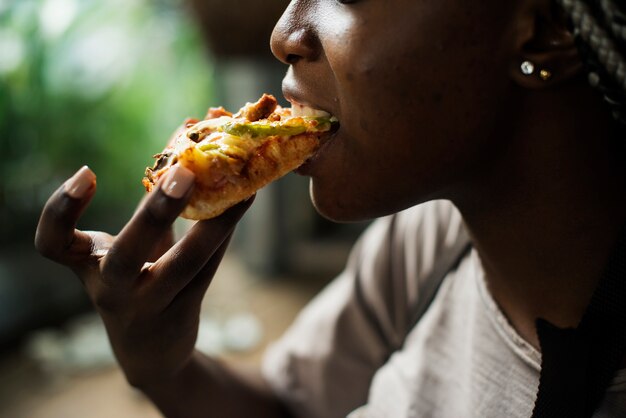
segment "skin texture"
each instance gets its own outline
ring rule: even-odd
[[[434,198],[449,198],[459,207],[483,262],[490,291],[516,329],[531,343],[537,345],[533,322],[539,315],[559,326],[576,326],[586,306],[626,214],[624,160],[614,126],[598,95],[587,86],[571,35],[548,0],[485,1],[363,0],[342,3],[335,0],[295,0],[290,2],[271,39],[272,51],[289,66],[283,89],[288,100],[328,111],[340,119],[341,129],[300,172],[311,177],[311,196],[318,211],[333,220],[350,221],[385,215]],[[168,417],[286,416],[286,412],[257,375],[244,375],[193,351],[199,306],[235,225],[246,208],[243,204],[214,220],[199,223],[176,245],[168,241],[171,223],[185,205],[191,190],[174,199],[159,190],[148,197],[118,236],[74,230],[76,222],[95,192],[95,176],[91,186],[76,188],[72,179],[52,196],[43,211],[35,245],[45,255],[75,270],[105,321],[115,353],[131,384],[143,390]],[[555,74],[549,81],[520,74],[519,64],[527,59]],[[143,242],[154,242],[154,248],[142,246]]]

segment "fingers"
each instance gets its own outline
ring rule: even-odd
[[[232,236],[232,232],[226,238],[215,252],[211,258],[198,273],[191,282],[176,295],[174,299],[169,301],[167,308],[168,310],[172,309],[185,311],[189,306],[200,306],[207,290],[212,281],[215,274],[227,249]]]
[[[75,229],[77,221],[95,193],[96,185],[96,175],[85,165],[80,169],[51,196],[44,207],[40,218],[35,237],[35,246],[40,253],[46,257],[63,264],[72,265],[91,253],[91,239],[89,235]]]
[[[156,275],[156,279],[151,281],[152,290],[163,295],[167,299],[171,299],[191,282],[198,273],[209,265],[213,265],[217,268],[226,248],[228,239],[231,235],[237,223],[252,203],[253,199],[249,199],[233,207],[219,217],[196,223],[186,235],[154,264],[150,268],[150,272]]]
[[[102,268],[103,278],[125,278],[136,277],[157,245],[169,232],[173,222],[184,208],[191,194],[195,178],[191,171],[181,166],[177,165],[172,167],[157,187],[143,203],[119,234],[103,260]]]
[[[159,259],[165,252],[171,248],[175,241],[174,228],[172,227],[166,232],[155,246],[147,261],[153,262]]]

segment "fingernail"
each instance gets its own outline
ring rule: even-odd
[[[95,185],[96,177],[94,173],[90,170],[88,166],[82,166],[65,184],[65,192],[71,197],[75,199],[80,199],[84,197],[91,188]]]
[[[188,169],[180,165],[176,165],[170,169],[161,187],[162,191],[171,198],[175,199],[179,199],[183,197],[194,183],[195,177],[193,173]]]

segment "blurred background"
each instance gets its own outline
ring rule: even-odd
[[[169,135],[187,117],[202,117],[209,106],[222,105],[233,111],[267,91],[281,98],[280,83],[286,68],[272,57],[269,47],[271,29],[289,1],[221,0],[0,0],[0,145],[4,155],[0,171],[0,417],[90,417],[159,416],[152,407],[128,387],[113,360],[100,321],[93,314],[80,285],[72,273],[36,255],[32,243],[39,214],[50,193],[81,166],[87,164],[98,174],[98,193],[78,227],[116,232],[127,220],[144,192],[141,182],[144,169],[153,162],[151,156],[161,150]],[[198,346],[207,352],[257,364],[264,346],[282,332],[302,305],[341,269],[352,242],[365,225],[334,225],[320,218],[310,206],[306,179],[292,174],[260,192],[252,209],[246,215],[205,302]],[[176,228],[183,232],[188,225],[180,221]]]

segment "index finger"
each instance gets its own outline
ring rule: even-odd
[[[71,266],[90,254],[91,250],[91,236],[76,229],[77,221],[96,191],[96,176],[87,166],[83,166],[68,180],[51,195],[44,207],[39,221],[35,236],[35,247],[42,255],[55,261]]]

